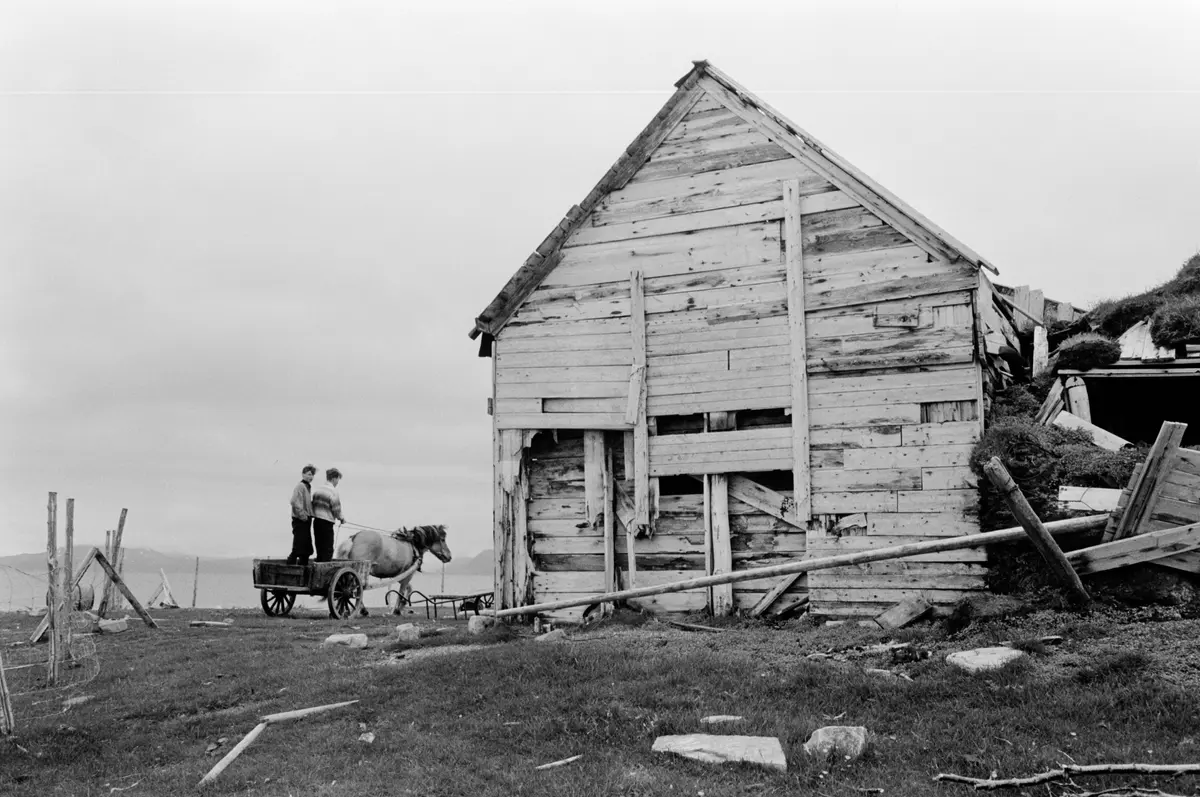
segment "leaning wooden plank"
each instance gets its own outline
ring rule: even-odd
[[[128,601],[147,626],[158,629],[158,626],[154,620],[146,611],[128,588],[123,580],[102,553],[95,551],[94,561],[104,570],[110,580]]]
[[[1154,495],[1160,489],[1160,483],[1170,474],[1172,454],[1180,445],[1187,427],[1184,423],[1164,422],[1156,439],[1141,468],[1136,471],[1129,485],[1130,497],[1117,523],[1110,523],[1102,537],[1102,543],[1134,535],[1149,516]]]
[[[797,581],[804,576],[804,573],[795,573],[782,577],[771,590],[764,594],[763,598],[750,610],[750,617],[758,617],[764,612],[784,593]]]
[[[1123,490],[1118,489],[1060,486],[1057,500],[1069,511],[1110,512],[1116,509]]]
[[[1082,378],[1077,376],[1070,376],[1064,380],[1064,393],[1066,410],[1086,422],[1091,423],[1091,414],[1089,394],[1086,384]]]
[[[876,623],[886,630],[894,630],[913,622],[931,610],[932,606],[923,598],[919,596],[914,596],[901,601],[895,606],[874,618]]]
[[[792,497],[783,495],[767,488],[748,478],[739,474],[730,474],[728,487],[730,495],[737,499],[757,508],[799,529],[804,529],[804,523],[797,509],[797,503]]]
[[[1154,564],[1180,570],[1195,575],[1200,575],[1200,549],[1195,549],[1190,551],[1165,557],[1155,560]]]
[[[1051,389],[1035,417],[1035,422],[1042,425],[1050,424],[1054,419],[1064,408],[1064,400],[1063,395],[1064,387],[1061,379],[1056,379]]]
[[[73,576],[71,585],[67,592],[69,596],[73,597],[76,589],[99,551],[93,547],[89,552],[87,556],[78,570]],[[44,616],[30,638],[30,644],[36,644],[41,641],[48,628],[49,620]]]
[[[734,583],[857,564],[967,548],[971,548],[1024,539],[1027,535],[1023,528],[1019,527],[955,538],[932,540],[824,558],[799,560],[782,564],[690,579],[654,586],[572,598],[546,603],[480,612],[502,617],[542,612],[611,601],[698,589],[725,583]],[[1044,528],[1051,533],[1066,533],[1099,528],[1108,520],[1106,514],[1046,523]]]
[[[1079,429],[1087,432],[1098,446],[1115,451],[1132,445],[1130,442],[1079,417],[1070,412],[1064,410],[1057,415],[1052,422],[1053,425],[1066,429]]]
[[[1073,564],[1075,571],[1081,575],[1095,573],[1135,564],[1153,561],[1200,548],[1200,523],[1145,533],[1066,553],[1066,560]]]
[[[1034,544],[1063,584],[1079,604],[1088,605],[1091,600],[1078,575],[1071,567],[1065,556],[997,456],[984,465],[984,471],[1004,499],[1013,515],[1021,524]]]

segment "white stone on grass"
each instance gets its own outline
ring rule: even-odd
[[[473,615],[468,618],[467,630],[470,635],[477,635],[481,634],[496,623],[496,618],[489,616],[477,615]]]
[[[422,635],[421,630],[416,624],[411,623],[408,623],[397,626],[397,636],[400,641],[414,641],[420,639]]]
[[[556,629],[536,637],[535,640],[540,643],[553,642],[563,642],[567,641],[566,631],[562,629]]]
[[[1009,663],[1025,656],[1025,652],[1001,646],[981,648],[951,653],[946,658],[947,663],[971,673],[985,672],[1001,668]]]
[[[869,743],[867,728],[860,726],[825,726],[814,731],[803,747],[808,755],[823,758],[834,756],[847,760],[854,760],[862,756],[867,750]]]
[[[695,734],[659,736],[653,744],[653,751],[674,753],[683,757],[708,763],[750,763],[786,771],[787,763],[781,744],[777,738],[748,736]]]
[[[334,634],[329,636],[322,642],[322,646],[341,645],[357,649],[362,649],[368,646],[367,634]]]
[[[102,619],[98,621],[98,628],[103,633],[108,633],[112,634],[124,632],[128,630],[128,624],[125,619],[111,620]]]
[[[741,721],[745,718],[741,716],[735,715],[712,715],[701,718],[700,722],[704,724],[710,724],[727,723]]]

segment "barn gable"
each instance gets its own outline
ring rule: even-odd
[[[573,209],[476,320],[493,360],[496,485],[497,602],[504,607],[594,594],[618,583],[642,587],[703,575],[979,530],[974,517],[977,493],[966,459],[982,428],[983,329],[977,307],[983,261],[709,65],[701,62],[677,85],[677,92],[584,201]],[[823,614],[872,614],[915,592],[943,605],[982,585],[982,551],[967,550],[858,567],[645,598],[640,605],[658,611],[754,609],[804,599]]]

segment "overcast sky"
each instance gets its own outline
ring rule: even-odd
[[[579,202],[664,102],[694,59],[707,58],[1000,268],[1002,284],[1028,284],[1081,306],[1160,283],[1200,248],[1200,6],[1190,3],[716,3],[609,3],[191,2],[5,2],[0,7],[0,455],[1,555],[44,550],[47,491],[77,498],[77,539],[98,541],[128,506],[127,545],[203,555],[284,556],[290,544],[287,499],[304,463],[340,467],[346,516],[372,527],[446,522],[455,553],[469,556],[491,545],[490,364],[466,336],[473,319],[573,203]]]

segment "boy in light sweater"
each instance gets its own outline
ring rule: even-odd
[[[334,543],[334,519],[341,523],[345,522],[337,487],[343,475],[337,468],[328,468],[326,472],[326,483],[312,490],[313,529],[316,551],[315,562],[326,562],[332,559]]]

